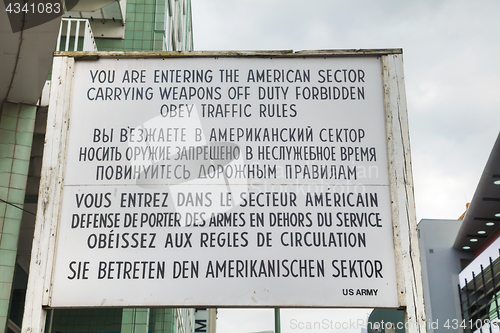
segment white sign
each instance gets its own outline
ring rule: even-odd
[[[76,62],[71,101],[69,136],[50,307],[95,306],[207,306],[398,307],[398,301],[391,212],[381,59],[375,56],[334,58],[230,58],[106,59]]]

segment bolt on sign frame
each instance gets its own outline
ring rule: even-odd
[[[416,224],[402,56],[402,49],[358,50],[231,52],[58,52],[55,57],[40,192],[30,270],[23,331],[43,332],[47,308],[103,307],[380,307],[405,309],[408,332],[425,332],[425,317]]]

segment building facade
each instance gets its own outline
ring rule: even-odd
[[[459,309],[458,282],[458,276],[460,272],[468,263],[473,257],[471,253],[458,251],[453,248],[454,243],[462,222],[461,220],[437,220],[425,219],[420,221],[418,226],[423,280],[425,309],[428,322],[437,322],[440,328],[428,329],[429,331],[438,332],[444,332],[449,330],[445,326],[447,321],[452,324],[462,319]]]
[[[471,202],[465,214],[457,220],[421,220],[418,226],[424,288],[424,293],[427,321],[434,324],[428,327],[429,333],[446,332],[499,332],[500,274],[500,135],[494,145]]]

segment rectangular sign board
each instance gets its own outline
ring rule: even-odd
[[[52,277],[51,307],[142,306],[348,307],[398,307],[397,265],[395,260],[385,107],[381,56],[345,57],[227,57],[105,58],[93,61],[76,61],[69,105],[69,126],[60,211]]]

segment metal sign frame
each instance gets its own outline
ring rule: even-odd
[[[386,49],[384,50],[335,50],[317,51],[213,52],[58,52],[54,60],[46,138],[34,240],[23,324],[23,332],[43,332],[46,314],[46,306],[50,304],[55,249],[62,197],[63,180],[69,124],[69,116],[75,61],[90,60],[102,58],[149,58],[204,57],[232,58],[237,57],[270,57],[275,58],[300,57],[380,57],[382,65],[382,78],[384,101],[391,209],[399,307],[405,309],[405,320],[409,325],[408,332],[425,332],[425,314],[415,212],[408,126],[403,69],[402,49]]]

